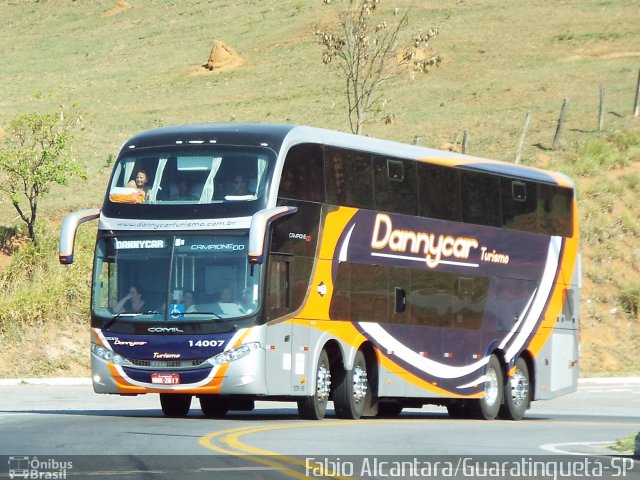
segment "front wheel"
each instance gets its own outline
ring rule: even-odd
[[[504,385],[503,384],[503,375],[500,362],[495,355],[491,355],[489,359],[485,376],[484,391],[484,397],[473,401],[469,404],[470,412],[472,416],[479,419],[490,420],[496,418],[502,402]]]
[[[504,401],[499,413],[501,418],[512,420],[521,420],[524,416],[530,404],[530,385],[528,367],[526,362],[521,356],[516,362],[514,371],[510,378],[508,379],[504,389]]]
[[[160,394],[160,401],[163,414],[168,417],[182,417],[187,416],[191,406],[192,395],[188,394]]]
[[[336,414],[338,418],[349,419],[358,419],[362,416],[364,409],[372,394],[369,387],[367,367],[365,358],[363,353],[359,350],[356,354],[353,366],[350,370],[343,372],[338,380],[334,395],[334,405]]]
[[[330,392],[331,380],[330,365],[328,355],[325,350],[322,350],[319,357],[316,372],[316,382],[315,389],[312,396],[304,397],[298,400],[298,410],[300,415],[303,419],[314,420],[319,420],[324,418],[329,397]]]

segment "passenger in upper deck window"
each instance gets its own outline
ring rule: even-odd
[[[127,187],[136,188],[140,192],[144,193],[145,197],[144,198],[145,202],[148,198],[149,190],[150,188],[148,184],[148,175],[145,170],[141,169],[136,174],[135,178],[128,182]]]
[[[247,182],[246,178],[242,175],[236,175],[233,182],[232,181],[232,186],[233,190],[230,195],[235,196],[239,196],[252,195],[252,193],[248,190],[247,186]]]
[[[200,199],[191,193],[191,187],[190,183],[186,180],[180,180],[178,184],[178,190],[175,195],[171,196],[171,200],[186,201],[196,201]]]

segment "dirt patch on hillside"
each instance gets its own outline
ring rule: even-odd
[[[597,46],[589,49],[581,50],[574,55],[572,55],[563,59],[565,61],[572,61],[597,58],[600,59],[614,59],[619,58],[640,57],[640,51],[630,51],[612,52],[605,46]]]
[[[28,327],[16,338],[4,338],[0,335],[0,378],[51,377],[90,377],[90,364],[88,334],[88,325],[82,321],[77,323],[49,324]]]
[[[210,54],[206,63],[195,69],[192,73],[195,75],[200,74],[217,73],[232,70],[243,64],[244,62],[240,55],[231,47],[219,40],[214,40]]]
[[[9,265],[11,261],[11,257],[10,256],[5,254],[1,251],[0,252],[0,271],[1,271]]]
[[[116,0],[116,1],[113,7],[105,12],[102,16],[108,17],[117,15],[122,13],[134,7],[125,0]]]

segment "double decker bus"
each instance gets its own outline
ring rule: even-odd
[[[85,221],[99,219],[91,292],[91,369],[95,393],[129,395],[158,393],[165,416],[187,416],[194,396],[207,417],[253,408],[256,400],[296,401],[301,418],[322,419],[331,400],[338,418],[399,414],[403,408],[432,404],[444,406],[452,417],[521,419],[533,400],[548,399],[577,390],[580,263],[574,182],[562,174],[455,153],[304,126],[248,124],[208,124],[157,128],[127,140],[116,159],[102,208],[74,212],[65,217],[60,236],[60,262],[72,263],[76,228]]]

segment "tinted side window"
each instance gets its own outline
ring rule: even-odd
[[[292,147],[287,154],[283,168],[278,197],[318,202],[324,202],[324,176],[323,153],[322,146],[315,144],[301,144]]]
[[[336,148],[325,148],[325,173],[327,181],[327,203],[369,209],[373,209],[373,169],[370,155],[365,153],[349,151]]]
[[[340,320],[350,319],[351,311],[350,301],[351,281],[351,263],[347,262],[340,262],[338,265],[336,278],[334,282],[334,288],[330,306],[330,315],[331,319]]]
[[[573,190],[551,185],[541,184],[538,187],[539,229],[542,233],[571,237],[573,230],[572,206],[573,198]]]
[[[297,256],[293,264],[293,273],[291,276],[291,310],[294,311],[300,308],[306,295],[313,268],[313,258]]]
[[[375,209],[383,211],[411,215],[415,215],[418,213],[417,204],[417,193],[416,170],[415,162],[390,159],[386,157],[378,156],[373,157],[374,178]]]
[[[411,323],[424,326],[432,326],[447,327],[451,324],[453,301],[453,282],[455,277],[451,274],[417,270],[413,270],[411,288],[407,296],[407,305],[409,309],[411,317]]]
[[[452,326],[455,328],[478,329],[481,327],[490,284],[489,279],[484,277],[457,277],[455,284],[455,295],[453,299],[453,319]]]
[[[267,293],[267,319],[269,320],[280,317],[291,312],[291,293],[290,289],[291,269],[291,263],[292,257],[271,255],[269,265],[269,289]]]
[[[475,172],[463,171],[461,175],[462,211],[462,218],[465,223],[470,223],[491,226],[501,226],[500,203],[500,180],[498,176]]]
[[[425,217],[430,217],[445,220],[460,221],[461,217],[460,200],[460,192],[459,171],[441,166],[423,163],[417,163],[418,176],[420,216]]]
[[[512,179],[504,177],[500,179],[501,189],[502,225],[507,228],[527,231],[532,232],[536,232],[538,228],[537,213],[537,186],[535,183]]]
[[[357,321],[378,322],[382,323],[388,321],[388,268],[382,266],[358,264],[351,264],[351,321]]]

